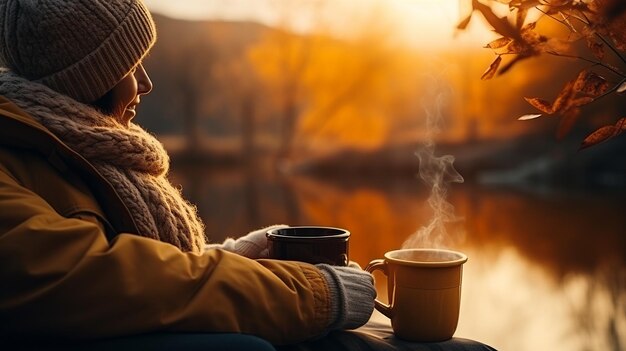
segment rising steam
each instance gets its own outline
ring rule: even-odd
[[[446,200],[449,183],[463,183],[464,179],[455,169],[453,165],[455,159],[453,155],[435,156],[435,136],[441,132],[441,125],[443,121],[442,109],[446,100],[445,95],[435,88],[436,84],[432,84],[432,96],[426,96],[422,102],[426,116],[427,130],[424,142],[415,154],[419,160],[419,175],[422,180],[431,190],[427,203],[434,214],[429,223],[410,236],[403,244],[403,248],[416,248],[420,247],[437,248],[443,247],[445,243],[450,241],[445,224],[457,221],[458,217],[454,214],[454,207]]]

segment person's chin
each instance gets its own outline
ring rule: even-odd
[[[127,109],[124,114],[122,123],[126,125],[129,125],[132,119],[136,116],[136,112],[135,110]]]

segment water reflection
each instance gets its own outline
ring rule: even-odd
[[[522,256],[518,250],[512,247],[503,247],[499,250],[465,249],[472,260],[471,264],[466,264],[463,287],[461,316],[457,335],[461,335],[487,341],[501,350],[623,350],[626,345],[626,290],[624,266],[604,267],[591,274],[577,273],[568,274],[563,279],[555,279],[554,275],[539,262],[534,262]]]
[[[546,191],[532,193],[503,188],[487,188],[474,185],[455,186],[450,191],[450,201],[464,220],[453,226],[446,246],[466,252],[470,258],[465,267],[461,316],[457,335],[482,341],[502,350],[626,350],[626,219],[624,215],[626,194],[625,190],[597,191]],[[387,251],[400,247],[407,238],[429,220],[431,214],[425,202],[429,194],[416,179],[342,180],[322,180],[303,177],[283,177],[242,172],[236,169],[214,171],[209,167],[177,167],[171,172],[175,182],[182,184],[184,193],[197,205],[213,241],[245,233],[250,230],[273,223],[304,224],[321,224],[348,228],[352,233],[350,258],[363,265]],[[381,277],[377,282],[382,296],[385,283]]]

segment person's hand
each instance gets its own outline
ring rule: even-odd
[[[356,262],[351,261],[349,267],[341,267],[324,264],[315,265],[321,270],[329,288],[331,303],[331,323],[328,329],[355,329],[367,323],[373,312],[374,308],[374,300],[376,297],[373,276],[369,273],[359,268]]]
[[[221,244],[207,245],[207,249],[217,248],[226,250],[252,259],[267,258],[268,256],[267,239],[266,235],[267,231],[274,229],[287,228],[287,225],[274,225],[253,231],[237,239],[228,238]]]

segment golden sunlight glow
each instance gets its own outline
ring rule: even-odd
[[[400,33],[411,45],[434,45],[436,46],[447,45],[454,35],[456,25],[459,21],[460,16],[459,11],[459,0],[394,0],[386,2],[397,19],[401,29]]]
[[[388,16],[400,40],[412,46],[424,49],[424,45],[439,47],[449,45],[455,36],[456,26],[467,10],[467,0],[301,0],[188,0],[176,2],[165,0],[144,0],[151,10],[173,17],[193,20],[202,19],[245,20],[257,21],[272,26],[282,26],[287,18],[291,29],[298,31],[312,31],[319,30],[321,16],[325,26],[339,32],[345,32],[353,29],[348,27],[359,17],[367,17],[377,20],[385,21]],[[476,37],[471,29],[463,34],[464,39]],[[481,34],[484,39],[484,30]],[[350,20],[346,21],[347,16]]]

